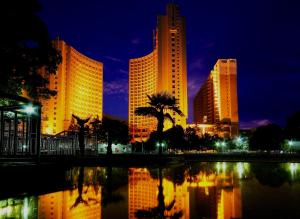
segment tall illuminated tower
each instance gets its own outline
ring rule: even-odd
[[[57,95],[48,100],[42,100],[42,133],[47,134],[55,134],[68,129],[73,114],[83,118],[90,116],[92,117],[99,116],[100,120],[102,117],[103,93],[103,64],[85,56],[77,51],[72,47],[61,40],[58,39],[53,42],[55,46],[61,53],[62,57],[62,61],[58,68],[56,75],[49,75],[49,88],[57,91]]]
[[[207,79],[196,95],[194,99],[194,119],[195,123],[204,124],[212,124],[216,125],[220,132],[226,135],[226,131],[231,137],[238,135],[238,109],[237,86],[237,64],[235,59],[219,59],[210,73]]]
[[[185,114],[184,118],[174,114],[172,115],[177,125],[182,125],[185,129],[188,111],[187,100],[187,78],[186,55],[185,19],[180,14],[178,5],[174,4],[167,4],[166,15],[160,15],[157,19],[157,27],[154,33],[154,51],[143,57],[132,59],[129,62],[129,122],[131,133],[136,140],[144,140],[149,136],[150,132],[154,130],[156,126],[156,121],[152,118],[146,118],[141,116],[137,116],[133,113],[137,107],[146,106],[148,100],[146,94],[150,95],[157,92],[167,92],[178,99],[180,109]],[[166,128],[169,128],[171,124],[166,124]]]

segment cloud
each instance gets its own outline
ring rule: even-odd
[[[131,41],[131,44],[135,45],[139,45],[141,41],[141,39],[136,37],[137,38],[133,38]]]
[[[266,119],[261,119],[259,120],[254,120],[243,122],[241,122],[239,123],[240,129],[250,129],[255,128],[261,126],[267,125],[273,123],[270,120]]]
[[[111,61],[120,63],[124,63],[124,61],[118,58],[110,56],[105,56],[103,57]]]
[[[105,82],[104,87],[104,94],[107,95],[123,95],[128,93],[128,80],[124,79],[119,79],[121,80],[116,80],[108,82]]]
[[[204,77],[199,75],[199,74],[191,76],[188,79],[188,98],[194,98],[194,97],[204,82],[205,78]]]
[[[128,70],[120,69],[119,68],[119,72],[125,75],[128,75]]]
[[[190,67],[189,70],[192,71],[200,71],[204,69],[205,68],[204,59],[202,58],[198,58],[196,59],[192,62],[191,63],[189,67]]]

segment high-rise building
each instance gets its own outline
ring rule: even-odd
[[[167,92],[178,99],[180,109],[185,116],[183,117],[176,114],[172,115],[176,123],[183,126],[185,129],[188,111],[187,100],[187,82],[186,51],[185,20],[180,14],[178,5],[174,4],[168,4],[167,7],[166,15],[158,16],[156,29],[153,34],[154,50],[149,54],[140,58],[130,59],[129,64],[129,124],[131,133],[136,141],[147,139],[151,131],[155,130],[156,124],[156,119],[140,116],[136,116],[134,113],[136,108],[146,106],[148,101],[147,96],[158,92]],[[166,124],[166,128],[170,127],[171,124]]]
[[[197,124],[211,124],[215,125],[216,129],[216,133],[222,135],[226,137],[232,137],[238,135],[238,111],[237,88],[237,64],[235,59],[219,59],[210,73],[207,79],[200,89],[196,95],[194,99],[194,122]]]
[[[62,61],[58,68],[56,75],[49,75],[49,88],[53,90],[57,91],[57,95],[47,100],[42,100],[42,133],[47,134],[55,134],[68,129],[73,114],[74,114],[82,118],[99,116],[97,117],[102,118],[103,94],[103,64],[85,56],[77,51],[72,47],[61,40],[58,39],[54,41],[55,48],[61,51]]]

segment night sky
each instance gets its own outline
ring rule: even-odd
[[[241,128],[246,128],[273,122],[284,125],[287,116],[300,109],[300,0],[253,0],[249,1],[235,0],[178,0],[181,10],[181,14],[186,17],[187,35],[188,89],[189,103],[189,122],[192,122],[192,102],[193,98],[213,67],[218,58],[236,58],[238,62],[238,95],[240,124]],[[52,38],[59,36],[80,52],[104,63],[104,113],[127,119],[128,107],[128,59],[145,55],[152,51],[152,31],[156,26],[156,15],[165,13],[165,5],[171,1],[159,0],[54,0],[40,0],[44,10],[39,14],[47,25]]]

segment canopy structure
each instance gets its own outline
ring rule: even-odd
[[[41,132],[41,105],[38,103],[24,97],[9,94],[1,93],[0,91],[0,98],[1,102],[0,109],[0,156],[10,156],[35,155],[39,156],[40,152]]]

